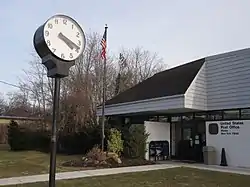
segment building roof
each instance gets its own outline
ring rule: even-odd
[[[110,100],[106,101],[106,105],[109,105],[121,103],[137,101],[142,100],[155,98],[169,96],[184,94],[188,88],[202,66],[205,62],[205,58],[197,60],[160,72],[145,80],[131,88],[119,94]]]

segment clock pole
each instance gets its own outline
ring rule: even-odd
[[[57,141],[57,121],[59,114],[59,109],[60,91],[60,79],[61,78],[58,77],[54,78],[54,87],[53,106],[53,120],[51,138],[51,147],[50,164],[50,168],[49,183],[49,187],[55,187],[55,183],[56,165],[56,159]]]
[[[57,141],[57,122],[59,115],[60,84],[60,79],[68,76],[70,68],[75,65],[75,61],[81,56],[85,49],[86,41],[85,35],[82,29],[78,23],[70,17],[63,15],[55,15],[48,20],[36,30],[33,40],[34,46],[36,51],[42,60],[42,64],[47,68],[47,76],[54,79],[53,109],[52,125],[51,130],[51,146],[50,159],[49,182],[49,187],[55,187],[56,173],[56,163]],[[72,23],[70,24],[64,24],[65,22]],[[67,33],[71,33],[71,37],[69,34],[67,37]],[[76,34],[73,38],[72,33]],[[71,29],[76,28],[75,31]],[[63,48],[60,46],[66,46]]]

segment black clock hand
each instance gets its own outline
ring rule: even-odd
[[[75,47],[73,46],[72,45],[71,41],[60,32],[58,35],[58,39],[59,38],[66,43],[71,50]]]
[[[63,40],[71,49],[76,48],[78,50],[81,48],[65,36],[60,32],[58,36],[59,38],[62,37],[61,39],[63,39]]]
[[[74,47],[75,48],[78,50],[81,48],[73,42],[71,41],[73,43],[71,43]]]
[[[78,50],[81,48],[69,39],[67,37],[68,42],[73,46],[75,47],[73,48],[76,48]]]

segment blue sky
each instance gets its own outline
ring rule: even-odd
[[[103,33],[105,23],[109,25],[108,36],[108,49],[116,53],[122,46],[129,48],[141,46],[153,52],[157,52],[164,60],[167,64],[171,67],[205,56],[248,47],[250,46],[250,0],[244,0],[178,0],[173,1],[165,0],[98,0],[44,0],[40,1],[30,0],[8,0],[0,2],[0,37],[1,43],[0,48],[1,58],[0,79],[1,80],[16,84],[23,69],[28,69],[28,62],[33,59],[30,54],[33,49],[33,45],[32,41],[35,30],[39,26],[51,16],[55,14],[62,13],[73,17],[80,23],[85,31],[90,30]],[[0,83],[0,92],[6,93],[16,89]]]

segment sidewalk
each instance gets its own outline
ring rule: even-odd
[[[210,165],[200,164],[192,163],[194,164],[185,163],[170,161],[160,161],[157,163],[162,164],[168,164],[177,166],[182,167],[186,167],[198,169],[212,171],[224,172],[229,173],[245,175],[250,175],[250,168],[231,167],[229,166],[225,167],[217,165]]]
[[[250,169],[248,168],[243,168],[227,167],[219,166],[213,165],[213,166],[198,164],[192,164],[186,165],[188,164],[183,164],[184,167],[186,167],[198,169],[213,171],[223,172],[237,174],[246,175],[250,175]]]
[[[116,174],[129,173],[135,172],[150,171],[156,170],[173,168],[182,167],[186,167],[199,169],[213,171],[224,172],[238,174],[246,175],[250,175],[250,169],[244,168],[235,168],[229,167],[215,166],[211,166],[200,164],[188,164],[182,163],[170,162],[166,161],[168,162],[163,162],[160,164],[145,166],[124,167],[118,168],[103,169],[89,170],[81,171],[67,172],[57,173],[56,176],[56,180],[71,179],[83,178],[88,177],[100,176]],[[0,186],[15,185],[20,184],[31,183],[40,182],[44,182],[49,180],[49,176],[48,174],[44,174],[42,175],[24,176],[20,177],[16,177],[6,178],[0,179]]]
[[[83,178],[88,177],[99,176],[117,174],[136,172],[148,171],[164,169],[180,167],[181,166],[170,164],[159,164],[155,165],[144,166],[126,167],[117,168],[103,169],[91,170],[81,171],[67,172],[57,173],[56,176],[56,180],[70,179]],[[20,177],[16,177],[6,178],[0,179],[0,186],[13,185],[29,183],[42,182],[48,181],[49,180],[49,176],[48,174],[44,174],[42,175],[24,176]]]

